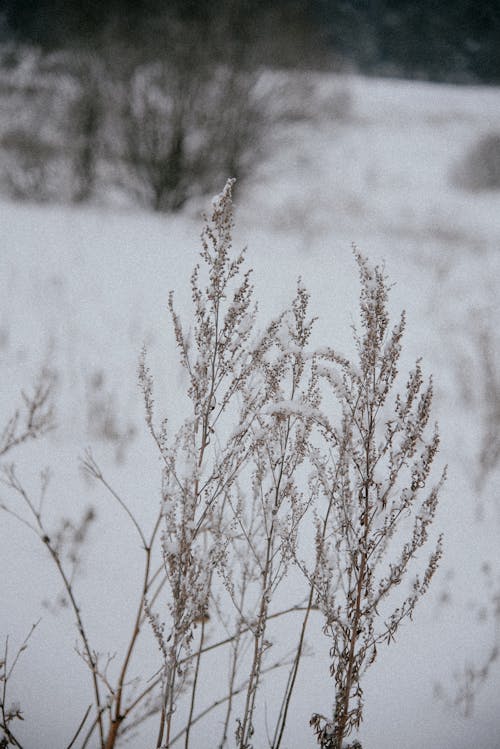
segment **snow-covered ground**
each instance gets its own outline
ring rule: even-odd
[[[436,392],[435,411],[443,436],[439,461],[450,468],[436,524],[445,535],[445,555],[431,591],[417,609],[415,621],[401,628],[397,643],[382,651],[366,680],[365,717],[360,734],[365,749],[455,749],[500,747],[500,666],[494,663],[488,681],[478,694],[473,715],[466,719],[448,704],[461,684],[454,677],[467,663],[481,665],[495,638],[490,609],[491,590],[500,589],[500,500],[498,496],[499,466],[481,482],[479,459],[486,426],[499,405],[486,398],[484,340],[499,364],[500,191],[467,193],[452,185],[451,172],[473,143],[500,123],[500,90],[317,75],[310,118],[276,126],[265,161],[236,196],[236,245],[247,245],[263,318],[281,309],[293,296],[298,274],[312,293],[312,311],[319,316],[315,341],[348,350],[358,291],[352,241],[373,260],[383,262],[394,284],[390,308],[409,312],[403,365],[422,355],[426,372],[433,372]],[[0,404],[3,423],[39,368],[48,364],[57,374],[58,429],[45,441],[18,452],[19,473],[35,488],[39,470],[49,463],[54,473],[47,504],[48,515],[70,514],[89,503],[97,504],[98,518],[81,581],[82,598],[101,649],[112,651],[126,634],[120,622],[127,619],[129,589],[138,576],[133,538],[108,500],[79,474],[78,458],[89,443],[115,485],[122,489],[143,521],[154,516],[160,480],[157,460],[145,437],[136,374],[138,353],[145,341],[157,383],[157,400],[163,410],[175,409],[176,359],[166,308],[169,289],[176,289],[180,310],[189,308],[189,274],[199,251],[200,202],[190,204],[181,215],[161,217],[127,209],[41,207],[0,202]],[[53,749],[67,744],[89,700],[85,668],[72,649],[77,636],[69,615],[46,612],[18,669],[15,688],[27,718],[22,730],[29,747]],[[0,633],[18,643],[39,615],[42,599],[58,594],[58,583],[44,552],[15,520],[2,513],[0,553],[1,584]],[[328,710],[333,698],[327,670],[311,657],[304,664],[286,748],[313,747],[308,721],[312,710]],[[105,442],[95,424],[95,413],[106,409],[114,418],[116,440]],[[332,117],[330,103],[341,89],[350,96],[350,110],[340,119]],[[317,631],[312,644],[319,655],[326,647]],[[480,568],[491,563],[493,589]],[[446,698],[436,698],[435,685],[441,684]],[[131,745],[149,747],[144,738]]]

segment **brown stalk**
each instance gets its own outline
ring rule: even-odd
[[[73,737],[70,742],[65,749],[71,749],[74,745],[79,735],[83,729],[85,723],[92,707],[92,705],[89,705],[83,716],[77,729]]]
[[[141,630],[143,612],[146,595],[150,587],[152,580],[149,579],[150,571],[152,547],[160,524],[161,516],[160,514],[157,519],[151,535],[149,543],[145,543],[144,549],[146,554],[144,576],[140,599],[132,633],[119,676],[115,692],[114,711],[114,715],[111,720],[110,730],[106,739],[105,749],[112,749],[115,745],[121,725],[127,714],[122,713],[121,706],[125,681],[127,672],[137,640]]]
[[[365,576],[367,560],[367,554],[366,550],[369,531],[369,492],[368,479],[366,479],[364,489],[365,520],[364,529],[364,541],[358,573],[354,618],[350,630],[350,644],[347,670],[343,700],[343,704],[337,729],[337,737],[338,749],[341,749],[347,722],[353,677],[353,671],[359,623],[361,616],[361,603],[363,587],[365,583]],[[369,422],[367,434],[361,433],[365,440],[366,476],[371,476],[371,467],[370,454],[373,435],[373,412],[370,405]]]
[[[256,631],[254,633],[254,651],[248,686],[243,718],[239,735],[239,743],[240,749],[246,749],[253,729],[252,723],[264,649],[265,634],[268,615],[271,568],[273,555],[272,550],[274,539],[274,519],[267,535],[266,552],[266,561],[262,574],[262,591]],[[280,489],[283,476],[285,456],[290,434],[290,418],[287,418],[287,427],[280,463],[280,468],[274,494],[274,510],[278,509],[280,502]],[[294,393],[292,388],[292,399]]]
[[[273,738],[271,745],[271,749],[279,749],[282,741],[286,725],[287,718],[292,696],[295,686],[305,641],[305,636],[309,618],[312,608],[315,591],[313,580],[310,585],[310,590],[300,632],[298,644],[290,673],[288,678],[277,721]],[[323,541],[326,535],[329,517],[332,510],[333,498],[331,495],[330,500],[328,504],[326,513],[322,524],[322,532],[321,537]]]
[[[247,680],[230,693],[215,701],[192,719],[191,726],[193,726],[215,709],[229,700],[242,693],[247,687]],[[277,662],[263,669],[262,673],[265,674],[282,667],[286,664],[279,662]],[[175,743],[186,733],[187,727],[185,727],[172,738],[170,745],[171,747]]]
[[[205,619],[203,618],[201,623],[200,638],[200,646],[196,654],[195,665],[191,695],[188,719],[186,728],[185,741],[185,749],[188,749],[189,745],[190,732],[194,713],[196,693],[198,682],[203,645],[205,637]]]

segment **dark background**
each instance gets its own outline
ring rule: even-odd
[[[174,25],[178,41],[186,32],[191,40],[194,31],[202,47],[209,34],[221,37],[220,56],[226,55],[228,46],[255,49],[255,59],[270,65],[324,69],[349,69],[368,74],[460,83],[500,83],[500,0],[454,0],[439,4],[434,0],[358,0],[227,0],[216,3],[212,0],[62,0],[5,0],[1,27],[4,40],[12,39],[36,44],[46,49],[66,48],[70,45],[89,48],[106,44],[109,39],[125,44],[132,50],[158,50],[162,43],[162,29]]]

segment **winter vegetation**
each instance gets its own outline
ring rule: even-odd
[[[272,119],[268,103],[271,96],[284,99],[284,92],[278,83],[262,80],[262,71],[252,66],[241,67],[240,61],[226,58],[222,64],[211,49],[198,50],[194,38],[189,44],[167,44],[168,54],[159,59],[130,60],[117,44],[99,55],[83,51],[64,51],[45,53],[36,48],[0,47],[0,85],[5,110],[0,135],[3,163],[0,176],[0,190],[14,199],[41,202],[103,202],[103,196],[110,192],[125,200],[159,211],[179,210],[189,197],[204,192],[229,172],[242,180],[260,157],[266,130],[279,114],[276,108]]]
[[[0,36],[34,42],[45,48],[93,46],[111,33],[120,36],[132,50],[144,44],[144,38],[151,38],[163,24],[175,21],[198,29],[200,45],[206,43],[206,34],[218,29],[240,46],[250,45],[257,49],[262,62],[269,66],[329,68],[333,62],[366,75],[388,76],[466,84],[478,83],[499,85],[500,80],[500,33],[498,27],[498,6],[495,0],[482,0],[480,8],[470,0],[458,0],[438,6],[426,1],[417,8],[412,0],[374,0],[365,4],[349,0],[260,0],[220,0],[215,5],[212,1],[158,0],[109,0],[105,3],[91,6],[78,0],[67,0],[56,5],[50,0],[3,0]]]
[[[455,179],[459,186],[472,191],[481,190],[500,190],[500,134],[491,132],[484,135],[471,147],[461,163],[455,169]]]
[[[333,705],[326,716],[315,712],[310,721],[320,747],[340,749],[363,718],[362,675],[377,657],[377,646],[391,641],[427,589],[442,556],[440,539],[408,595],[385,611],[390,594],[402,581],[420,549],[427,542],[444,476],[429,488],[429,477],[439,443],[437,430],[427,436],[432,400],[432,383],[425,383],[419,361],[410,373],[403,394],[393,395],[405,325],[404,315],[391,326],[388,311],[388,282],[383,272],[355,251],[360,277],[360,328],[354,331],[357,360],[352,362],[330,346],[316,351],[308,346],[314,321],[308,314],[309,295],[300,280],[291,305],[258,332],[250,269],[244,267],[244,254],[232,250],[233,215],[231,179],[215,202],[202,234],[201,262],[191,274],[192,319],[186,322],[178,315],[171,292],[169,307],[181,365],[186,374],[186,417],[173,434],[167,416],[157,423],[153,378],[144,349],[139,364],[139,382],[144,400],[146,424],[161,459],[161,496],[155,521],[147,531],[108,480],[89,450],[82,462],[83,470],[106,489],[131,522],[144,553],[144,573],[130,639],[125,651],[106,658],[90,640],[74,578],[94,511],[89,509],[77,524],[66,519],[55,533],[46,526],[43,504],[50,480],[43,472],[39,499],[30,495],[12,462],[3,465],[3,482],[15,499],[1,506],[44,544],[57,570],[78,631],[77,650],[90,671],[93,699],[68,746],[79,740],[112,749],[127,732],[145,722],[158,724],[156,746],[169,748],[181,739],[187,748],[194,728],[213,709],[223,707],[225,715],[219,744],[251,749],[262,714],[275,723],[270,744],[275,749],[283,742],[310,615],[317,612],[330,645],[330,674],[335,683]],[[41,437],[51,426],[50,385],[41,381],[32,397],[24,396],[26,417],[16,410],[2,435],[2,456],[12,452],[23,442]],[[10,682],[18,661],[34,629],[9,661],[8,639],[2,664],[1,726],[4,745],[22,746],[16,726],[23,709],[8,701]],[[227,691],[202,711],[197,705],[206,675],[204,653],[223,647],[230,652]],[[144,682],[136,675],[132,689],[128,678],[138,639],[149,626],[160,654],[158,671]],[[293,614],[302,617],[298,642],[290,654],[273,661],[270,622]],[[276,719],[261,701],[261,685],[268,670],[289,667]],[[281,592],[297,567],[306,582],[299,594]],[[408,539],[398,532],[411,516]],[[110,663],[119,660],[118,677],[111,676]],[[280,598],[289,603],[282,611],[275,604]],[[392,562],[386,552],[395,545]]]
[[[498,275],[498,185],[456,180],[458,164],[478,180],[471,142],[491,129],[499,110],[498,92],[265,69],[210,59],[201,78],[184,63],[137,61],[49,53],[27,47],[2,68],[2,212],[6,229],[0,313],[2,514],[0,639],[0,745],[24,747],[209,746],[356,749],[494,746],[498,731],[499,565],[497,484],[499,467],[498,313],[494,280]],[[229,174],[237,175],[213,201],[199,243],[200,209]]]

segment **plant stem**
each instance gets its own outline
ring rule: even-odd
[[[205,635],[205,620],[202,620],[200,638],[200,646],[197,652],[196,657],[195,669],[191,694],[190,706],[185,739],[185,749],[188,749],[189,745],[190,731],[194,712],[196,692],[197,688],[202,651]]]

